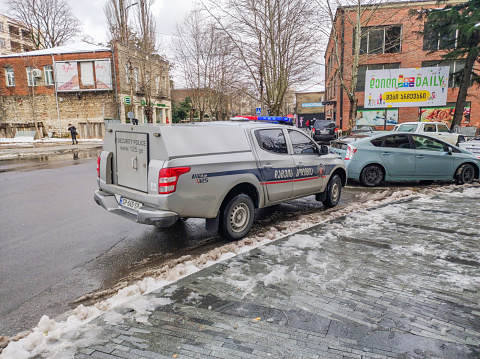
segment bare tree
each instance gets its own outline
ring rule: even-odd
[[[231,41],[202,11],[196,10],[189,13],[181,25],[177,25],[174,43],[174,51],[177,62],[182,70],[186,86],[191,89],[191,97],[193,106],[198,112],[202,121],[206,112],[218,119],[224,118],[229,110],[229,102],[235,91],[237,79],[236,68],[238,61],[235,57]]]
[[[62,45],[80,33],[81,23],[73,14],[69,4],[64,0],[9,0],[9,9],[12,16],[26,25],[30,33],[31,39],[36,49],[49,48]]]
[[[136,45],[139,50],[137,53],[139,62],[139,73],[143,90],[141,93],[145,99],[142,105],[148,122],[152,123],[154,114],[152,97],[155,92],[153,79],[155,66],[153,60],[155,59],[162,60],[158,54],[156,30],[156,24],[151,10],[154,0],[138,0],[138,6],[136,26]],[[163,72],[167,69],[163,69]]]
[[[242,68],[238,70],[243,74],[245,80],[251,90],[250,95],[260,103],[262,108],[267,108],[271,114],[277,115],[281,113],[285,94],[288,88],[293,85],[310,79],[312,75],[311,70],[318,51],[317,31],[311,25],[315,16],[315,9],[311,1],[307,0],[200,0],[203,6],[215,20],[217,24],[227,35],[234,45],[236,54],[242,63]]]
[[[109,36],[111,40],[115,40],[128,45],[133,36],[132,26],[131,26],[128,15],[129,11],[128,12],[129,8],[137,4],[138,3],[132,3],[132,0],[108,0],[104,7],[104,11],[108,24]]]

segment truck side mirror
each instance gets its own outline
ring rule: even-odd
[[[321,145],[320,151],[320,155],[325,155],[329,154],[329,147],[325,145]]]

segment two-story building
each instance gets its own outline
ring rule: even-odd
[[[76,125],[81,138],[103,137],[105,121],[130,122],[130,117],[137,118],[140,122],[147,122],[146,110],[151,112],[151,122],[165,122],[171,110],[169,87],[169,63],[159,56],[144,56],[136,49],[113,43],[112,47],[97,46],[82,42],[53,48],[0,56],[0,137],[13,137],[18,129],[36,130],[39,138],[49,132],[59,135],[66,135],[68,124]]]
[[[361,23],[361,36],[358,80],[355,93],[358,100],[357,117],[354,122],[361,124],[374,124],[379,129],[391,129],[396,122],[427,120],[441,120],[446,122],[450,119],[458,94],[458,90],[451,76],[448,82],[446,106],[388,107],[371,109],[365,107],[365,79],[367,70],[415,68],[445,66],[450,68],[450,74],[464,68],[465,60],[443,60],[441,56],[447,52],[442,38],[435,33],[424,37],[418,33],[424,29],[424,23],[413,13],[422,9],[439,7],[437,1],[417,1],[413,2],[390,2],[363,8]],[[325,109],[326,117],[334,120],[344,130],[348,130],[350,105],[346,92],[340,88],[339,74],[341,71],[348,85],[352,76],[355,22],[357,7],[339,7],[336,12],[334,26],[336,32],[332,31],[325,54],[326,74],[326,92]],[[480,87],[473,85],[469,89],[463,117],[462,126],[480,127]],[[457,0],[449,0],[450,4],[464,2]],[[480,64],[476,62],[476,71],[480,69]],[[368,99],[373,102],[380,99]],[[459,36],[454,32],[451,36]]]

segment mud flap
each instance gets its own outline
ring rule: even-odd
[[[218,215],[214,218],[207,218],[206,221],[206,230],[210,232],[217,232],[219,227],[219,215]]]
[[[315,197],[316,201],[322,202],[326,200],[327,195],[327,191],[325,190],[324,192],[316,194]]]

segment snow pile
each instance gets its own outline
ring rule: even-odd
[[[130,285],[121,284],[119,290],[111,293],[111,297],[100,301],[89,307],[80,305],[68,315],[66,320],[56,322],[46,316],[42,317],[38,325],[25,337],[17,341],[10,342],[0,355],[0,359],[25,359],[41,356],[52,358],[73,358],[76,350],[100,341],[101,326],[90,323],[99,316],[107,324],[121,324],[128,315],[139,322],[148,324],[149,314],[159,306],[171,304],[171,300],[167,298],[157,298],[144,295],[173,283],[204,268],[246,252],[275,240],[321,223],[344,217],[358,222],[368,208],[380,207],[392,202],[413,199],[429,200],[440,193],[446,193],[455,196],[478,196],[478,187],[463,186],[463,193],[457,194],[458,186],[453,185],[437,188],[423,188],[416,190],[405,190],[399,191],[387,190],[374,193],[362,193],[356,202],[346,207],[314,212],[281,223],[233,243],[229,243],[198,256],[187,255],[170,261],[160,268],[146,272],[134,283]],[[248,278],[238,274],[235,267],[243,264],[233,261],[222,277],[224,281],[249,295],[257,282],[261,281],[266,285],[274,284],[291,277],[298,281],[305,280],[295,269],[289,269],[281,263],[270,263],[271,270],[267,276],[263,275],[256,278]],[[321,238],[303,234],[295,234],[279,247],[273,245],[261,249],[270,254],[296,255],[295,251],[302,249],[321,249],[327,239],[337,237],[338,233],[329,232]],[[368,216],[369,225],[377,226],[396,209],[385,207],[382,211]],[[426,248],[416,245],[408,248],[395,248],[411,255],[423,256]],[[307,258],[307,263],[326,270],[326,263],[319,263],[313,250]],[[476,279],[451,275],[446,281],[461,281],[470,283]],[[78,299],[80,300],[99,298],[95,294]],[[337,230],[343,230],[339,226],[335,227],[335,221],[328,225]],[[199,296],[192,295],[189,301],[199,301]],[[341,281],[348,272],[334,280]],[[344,225],[343,231],[353,230]],[[362,215],[356,215],[356,211],[363,211]]]

